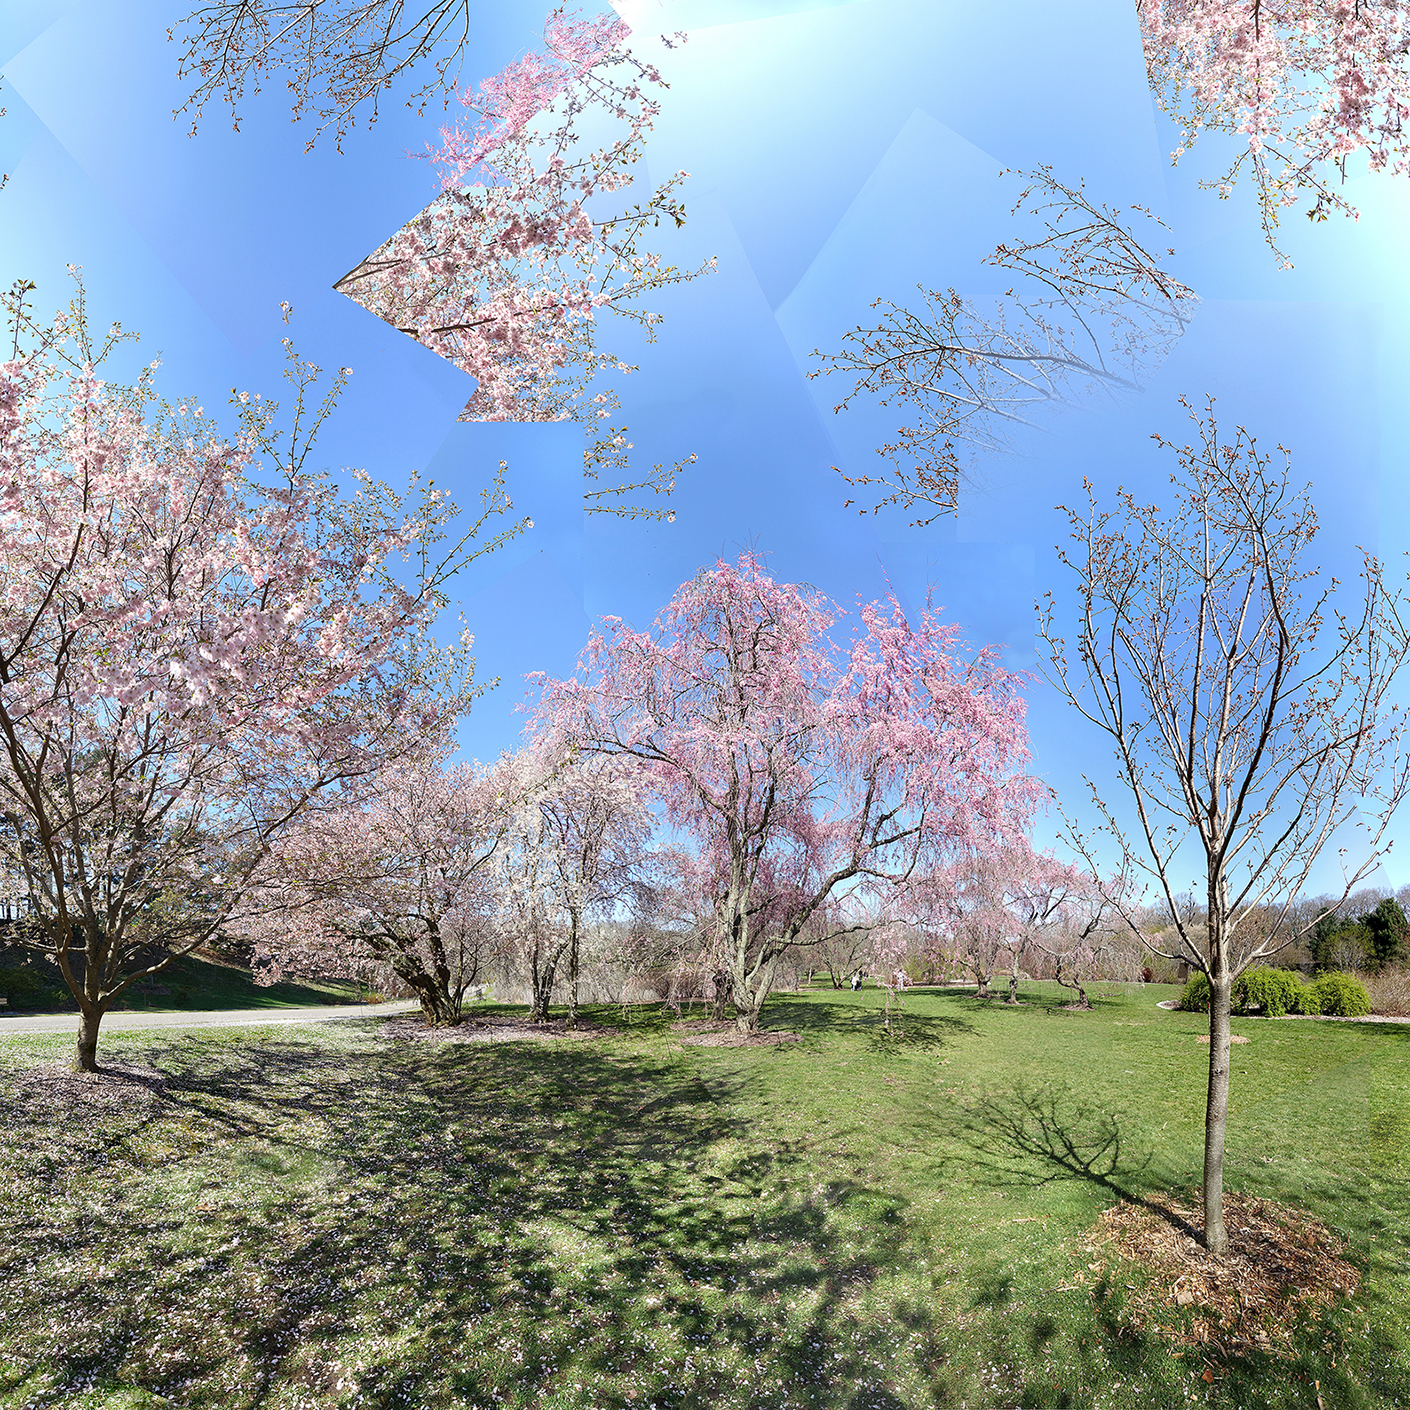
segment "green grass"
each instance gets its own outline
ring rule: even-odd
[[[251,970],[238,965],[188,954],[146,984],[129,989],[112,1011],[117,1012],[188,1012],[218,1010],[304,1007],[357,1002],[360,992],[355,984],[339,980],[288,982],[266,987],[255,986]],[[18,980],[14,969],[0,968],[0,994],[9,997],[9,1012],[27,1014],[77,1012],[77,1006],[56,968],[31,965],[18,972],[27,978]]]
[[[1188,1196],[1199,1174],[1205,1057],[1199,1016],[1155,1009],[1164,989],[1100,1000],[1096,1013],[1068,1013],[1055,986],[1032,984],[1017,1009],[947,990],[908,995],[902,1035],[883,1033],[875,990],[777,998],[766,1022],[804,1035],[798,1044],[748,1049],[682,1047],[660,1013],[590,1012],[613,1029],[600,1040],[451,1045],[387,1040],[377,1019],[306,1028],[107,1035],[99,1058],[154,1070],[161,1080],[132,1078],[115,1110],[32,1096],[26,1068],[68,1058],[69,1039],[31,1038],[0,1043],[0,1180],[0,1405],[124,1408],[166,1403],[205,1407],[838,1407],[1274,1407],[1410,1406],[1410,1028],[1237,1019],[1228,1165],[1229,1187],[1298,1205],[1342,1231],[1367,1276],[1354,1298],[1299,1332],[1295,1359],[1206,1362],[1133,1332],[1123,1316],[1121,1280],[1092,1284],[1080,1242],[1100,1212],[1123,1195],[1170,1189]]]

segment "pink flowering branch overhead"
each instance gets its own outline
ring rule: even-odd
[[[1331,209],[1357,215],[1338,188],[1346,181],[1349,160],[1364,160],[1371,171],[1410,172],[1406,125],[1410,112],[1410,40],[1404,5],[1373,0],[1136,0],[1151,88],[1180,128],[1180,144],[1171,157],[1178,162],[1203,133],[1221,134],[1236,141],[1236,156],[1222,177],[1200,183],[1227,198],[1241,178],[1252,181],[1266,240],[1285,267],[1291,265],[1276,244],[1281,214],[1304,198],[1312,198],[1309,219],[1324,220]]]
[[[480,526],[509,507],[501,491],[490,493],[481,519],[447,552],[443,544],[456,507],[429,488],[405,498],[357,471],[351,496],[303,468],[318,427],[331,410],[347,369],[319,404],[310,405],[319,370],[289,354],[296,403],[287,434],[276,427],[277,404],[237,396],[239,432],[226,436],[193,400],[171,405],[156,397],[153,363],[131,387],[102,381],[98,369],[120,332],[94,348],[80,298],[46,330],[29,319],[21,287],[8,299],[14,356],[0,366],[0,845],[29,915],[25,939],[54,957],[82,1012],[78,1062],[93,1067],[100,1017],[129,987],[215,935],[285,828],[319,800],[349,791],[464,712],[474,694],[466,652],[437,648],[429,634],[449,577],[463,562],[501,541],[475,542]],[[414,559],[410,584],[397,563]]]
[[[812,922],[822,912],[854,927],[863,911],[878,920],[916,878],[957,852],[995,845],[1021,832],[1044,790],[1023,770],[1028,756],[1019,679],[1002,668],[992,647],[965,661],[956,630],[926,611],[913,624],[893,599],[861,606],[850,643],[840,647],[829,636],[839,611],[817,592],[770,579],[757,557],[747,553],[735,564],[720,562],[680,588],[650,630],[637,633],[613,618],[592,635],[575,677],[544,681],[538,728],[579,748],[635,759],[662,799],[667,819],[691,843],[713,930],[710,953],[728,976],[737,1021],[744,1030],[755,1028],[779,958],[793,944],[827,938]]]
[[[669,517],[669,511],[625,505],[620,496],[644,488],[667,494],[684,462],[636,483],[603,484],[604,477],[627,473],[626,427],[607,427],[619,405],[615,391],[600,384],[600,375],[634,370],[597,343],[600,316],[608,312],[633,320],[653,339],[660,316],[638,302],[653,291],[697,276],[714,262],[688,272],[665,263],[648,245],[648,232],[686,220],[678,189],[687,175],[680,171],[652,190],[639,190],[636,168],[660,106],[654,92],[665,87],[659,72],[628,49],[629,27],[614,17],[575,18],[558,8],[545,23],[543,52],[530,52],[475,89],[458,93],[473,122],[443,129],[440,144],[428,153],[440,174],[442,191],[434,202],[334,284],[337,289],[477,379],[462,420],[576,420],[588,433],[586,510]],[[588,140],[608,124],[615,135]]]

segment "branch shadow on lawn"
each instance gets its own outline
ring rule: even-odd
[[[1082,1101],[1064,1084],[1052,1082],[1017,1086],[1007,1093],[986,1095],[965,1103],[956,1134],[970,1151],[977,1169],[988,1172],[997,1184],[1038,1186],[1067,1178],[1091,1182],[1119,1198],[1141,1202],[1135,1186],[1151,1165],[1152,1153],[1133,1154],[1117,1115]]]
[[[772,998],[765,1012],[766,1027],[789,1029],[807,1037],[845,1037],[852,1041],[861,1040],[873,1053],[898,1050],[921,1051],[948,1047],[976,1032],[973,1024],[962,1015],[922,1013],[904,1005],[899,1012],[893,1010],[890,1029],[885,1022],[885,1013],[877,990],[862,990],[859,995],[829,996],[833,1002],[823,1003],[791,1000],[786,996]]]
[[[192,1035],[144,1053],[144,1075],[110,1073],[120,1100],[111,1115],[65,1130],[59,1151],[41,1097],[23,1106],[33,1139],[15,1174],[37,1193],[0,1214],[0,1283],[35,1314],[0,1332],[0,1358],[21,1369],[0,1377],[0,1394],[57,1406],[81,1387],[132,1388],[196,1406],[259,1407],[296,1391],[316,1404],[411,1405],[780,1405],[806,1387],[817,1404],[843,1406],[871,1386],[869,1403],[888,1403],[870,1332],[857,1322],[856,1301],[902,1254],[901,1200],[854,1179],[802,1194],[786,1191],[807,1151],[752,1151],[731,1110],[742,1076],[712,1075],[709,1088],[679,1062],[579,1043],[321,1045],[278,1036],[252,1042]],[[94,1271],[56,1279],[52,1259]]]

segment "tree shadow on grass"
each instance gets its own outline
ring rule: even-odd
[[[949,1046],[976,1032],[973,1024],[966,1018],[949,1014],[927,1014],[903,1006],[899,1013],[894,1010],[889,1028],[885,1021],[885,1013],[875,990],[863,990],[857,995],[836,996],[828,1003],[790,1001],[785,998],[774,998],[765,1011],[766,1027],[795,1031],[806,1037],[844,1037],[853,1042],[860,1040],[871,1052],[932,1050]]]
[[[258,1407],[296,1395],[317,1405],[541,1405],[781,1405],[806,1389],[815,1404],[845,1407],[862,1388],[886,1395],[879,1368],[887,1332],[858,1323],[858,1298],[903,1255],[902,1200],[855,1177],[812,1189],[796,1177],[809,1152],[773,1142],[761,1153],[734,1113],[747,1072],[712,1074],[708,1088],[685,1063],[578,1042],[465,1045],[188,1037],[148,1051],[144,1065],[158,1074],[116,1089],[142,1095],[65,1138],[62,1171],[22,1161],[18,1179],[48,1197],[14,1203],[0,1215],[0,1278],[17,1306],[33,1303],[34,1331],[0,1331],[24,1363],[1,1397],[41,1369],[56,1378],[55,1404],[84,1385],[132,1387],[191,1405]],[[95,1271],[56,1280],[48,1256]],[[68,1180],[86,1182],[101,1198],[70,1199]],[[46,1114],[37,1100],[26,1117],[40,1133]]]
[[[1060,1180],[1080,1180],[1156,1213],[1179,1229],[1181,1233],[1199,1234],[1158,1205],[1148,1202],[1140,1191],[1154,1158],[1154,1152],[1134,1150],[1118,1116],[1081,1100],[1063,1083],[1020,1085],[1007,1093],[987,1095],[965,1103],[955,1134],[972,1156],[974,1168],[998,1185],[1038,1187]]]

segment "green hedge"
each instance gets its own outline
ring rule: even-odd
[[[1181,996],[1179,1006],[1183,1011],[1203,1012],[1208,1013],[1210,1005],[1210,987],[1207,977],[1204,973],[1197,971],[1190,974]]]
[[[1247,971],[1235,981],[1233,989],[1233,1005],[1236,1011],[1243,1013],[1259,1010],[1267,1017],[1278,1017],[1297,1010],[1296,1006],[1303,986],[1301,977],[1295,972],[1268,967],[1256,967]]]
[[[1325,973],[1309,985],[1303,985],[1297,973],[1266,967],[1257,967],[1247,971],[1235,981],[1231,997],[1232,1011],[1242,1014],[1258,1011],[1271,1018],[1290,1013],[1352,1017],[1364,1016],[1370,1012],[1370,1002],[1366,989],[1354,976],[1340,972]],[[1189,976],[1180,1000],[1181,1010],[1208,1013],[1210,1001],[1208,978],[1200,971]]]
[[[1311,984],[1304,987],[1299,996],[1299,1013],[1347,1017],[1359,1017],[1368,1015],[1371,1007],[1367,991],[1362,983],[1353,976],[1342,972],[1330,972],[1321,975]]]

